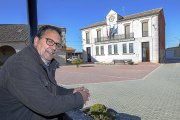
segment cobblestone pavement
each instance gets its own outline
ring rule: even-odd
[[[87,83],[79,85],[66,85],[66,87],[74,87],[83,85],[89,89],[91,93],[91,97],[89,102],[87,103],[85,107],[91,105],[95,103],[100,103],[104,104],[108,107],[113,109],[122,114],[119,115],[125,115],[127,119],[122,119],[125,120],[140,120],[132,116],[136,116],[140,118],[141,118],[141,120],[180,120],[180,67],[180,63],[174,63],[172,64],[162,64],[152,72],[144,77],[142,78],[138,77],[136,77],[141,79],[131,80],[126,80],[126,79],[118,81],[111,82],[95,83]],[[108,70],[110,71],[108,72],[114,72],[112,71]]]

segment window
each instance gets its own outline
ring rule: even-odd
[[[112,54],[112,46],[110,45],[108,45],[108,54]]]
[[[125,25],[125,39],[129,39],[130,37],[130,25]]]
[[[118,54],[118,48],[116,43],[114,46],[114,54]]]
[[[99,46],[96,46],[96,55],[99,55]]]
[[[101,30],[97,30],[97,42],[100,42],[101,40]]]
[[[123,44],[123,53],[127,53],[127,45],[125,44]]]
[[[129,53],[134,53],[133,43],[129,43]]]
[[[89,44],[90,42],[89,32],[86,32],[86,44]]]
[[[147,37],[148,35],[148,22],[143,22],[142,25],[142,37]]]
[[[101,55],[104,55],[104,46],[101,46]]]

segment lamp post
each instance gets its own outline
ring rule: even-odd
[[[37,27],[38,23],[37,18],[37,1],[35,0],[27,0],[27,5],[28,19],[30,30],[29,38],[29,42],[31,43],[35,42],[33,41],[35,34],[36,36],[37,31]]]

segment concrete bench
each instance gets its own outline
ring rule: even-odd
[[[132,59],[114,59],[113,62],[115,64],[123,64],[121,63],[125,64],[128,63],[128,64],[132,62]]]

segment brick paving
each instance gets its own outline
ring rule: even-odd
[[[91,105],[95,103],[100,103],[104,104],[108,107],[112,108],[120,113],[124,113],[127,119],[122,120],[140,120],[133,117],[133,116],[137,116],[142,120],[180,120],[180,73],[179,75],[180,67],[180,63],[174,63],[172,64],[163,64],[159,65],[155,64],[143,64],[130,66],[128,65],[113,66],[111,65],[107,66],[107,65],[101,66],[103,65],[92,67],[84,67],[76,69],[72,68],[75,66],[62,67],[62,69],[57,71],[58,74],[61,73],[63,79],[67,78],[71,78],[68,82],[64,82],[65,87],[74,87],[82,85],[86,87],[90,90],[91,96],[90,100],[85,107]],[[78,82],[74,82],[74,80],[85,78],[92,78],[83,80],[92,80],[89,82],[85,82],[81,80]],[[65,71],[69,73],[69,77],[64,77]],[[102,77],[107,79],[103,80],[97,80]],[[95,78],[98,82],[91,81]],[[85,71],[84,68],[89,69],[88,71]],[[92,71],[97,67],[97,71]],[[62,83],[60,80],[58,83]],[[98,75],[101,74],[101,76]]]
[[[56,79],[60,85],[61,84],[67,85],[74,84],[78,84],[93,83],[108,82],[117,81],[132,80],[141,79],[151,72],[153,70],[159,66],[159,64],[142,63],[138,65],[101,65],[91,64],[81,65],[81,67],[77,68],[76,67],[76,66],[71,65],[67,66],[63,66],[59,69],[57,70],[56,75]]]

